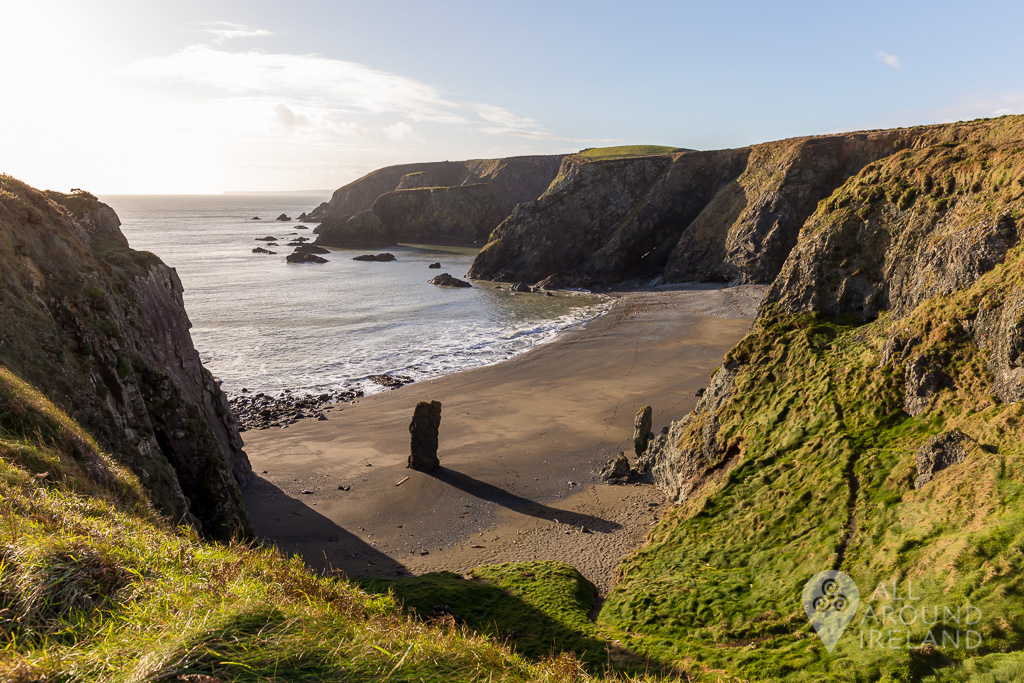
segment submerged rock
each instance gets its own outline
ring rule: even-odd
[[[370,254],[361,255],[353,258],[352,260],[361,261],[365,261],[388,262],[396,260],[396,258],[393,254],[385,252],[374,255]]]
[[[274,254],[278,253],[261,247],[256,248],[252,249],[252,253],[263,254]]]
[[[285,258],[288,263],[311,263],[318,264],[327,263],[328,260],[314,254],[298,251],[294,253],[290,254]]]
[[[441,417],[442,404],[436,400],[429,402],[420,402],[416,405],[409,429],[411,437],[411,450],[407,467],[415,470],[426,471],[436,469],[440,464],[437,454],[438,448],[438,436]]]
[[[473,287],[470,283],[454,277],[447,273],[443,273],[429,280],[428,283],[433,285],[447,287],[466,288]]]

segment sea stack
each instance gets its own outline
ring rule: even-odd
[[[440,463],[437,455],[439,426],[441,418],[442,403],[436,401],[420,402],[416,405],[413,418],[409,428],[411,436],[411,450],[407,467],[415,470],[426,471],[436,469]]]
[[[652,406],[646,406],[636,413],[634,421],[634,450],[637,456],[641,456],[646,451],[649,441],[653,435],[651,432],[652,426]]]

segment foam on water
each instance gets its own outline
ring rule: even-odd
[[[579,293],[553,295],[517,294],[484,282],[471,289],[440,288],[427,284],[427,280],[442,271],[462,278],[472,262],[476,249],[404,246],[388,249],[399,258],[392,263],[357,262],[350,259],[365,251],[335,250],[326,265],[286,264],[283,257],[292,250],[283,243],[301,234],[313,238],[312,230],[296,230],[300,223],[273,221],[281,212],[293,216],[312,208],[327,197],[265,196],[121,196],[101,197],[122,217],[123,229],[133,248],[154,252],[180,273],[196,346],[204,362],[231,393],[247,388],[276,394],[286,389],[305,391],[360,388],[368,393],[383,390],[367,377],[390,372],[420,380],[502,361],[552,339],[560,332],[594,317],[609,306],[604,298]],[[275,256],[251,254],[252,247],[265,245],[255,239],[268,235],[281,238]],[[434,260],[444,264],[440,271],[426,268]],[[262,221],[248,220],[258,214]]]

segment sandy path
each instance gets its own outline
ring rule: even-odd
[[[245,432],[246,448],[258,477],[245,496],[257,532],[289,552],[298,552],[314,565],[338,569],[352,575],[390,576],[443,569],[462,571],[480,564],[535,559],[558,559],[575,565],[604,592],[612,585],[619,560],[640,544],[664,501],[652,486],[609,486],[599,483],[596,471],[620,450],[631,455],[633,414],[644,404],[653,405],[655,431],[688,412],[695,403],[694,392],[705,384],[726,351],[744,335],[763,287],[705,288],[623,294],[608,314],[508,362],[407,386],[333,410],[326,421],[305,420],[286,429]],[[408,426],[415,403],[422,400],[440,400],[443,405],[439,453],[443,468],[432,475],[405,469],[409,446]]]

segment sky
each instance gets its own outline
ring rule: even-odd
[[[378,167],[407,162],[572,152],[583,148],[623,144],[657,144],[699,149],[734,147],[793,136],[943,122],[1024,112],[1024,41],[1019,39],[1024,3],[887,0],[883,2],[703,2],[501,1],[205,1],[9,0],[0,11],[0,170],[39,188],[64,190],[79,186],[97,194],[332,190]]]

